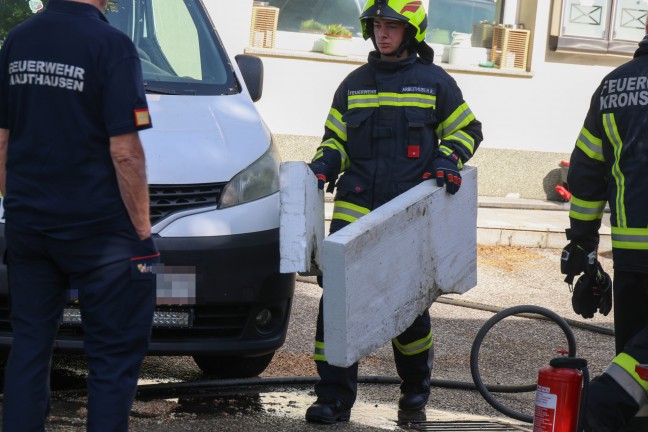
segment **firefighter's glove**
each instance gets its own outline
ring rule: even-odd
[[[612,284],[610,276],[603,270],[599,263],[597,263],[595,271],[593,275],[586,273],[579,277],[574,288],[572,298],[572,305],[574,312],[587,319],[592,318],[597,311],[605,316],[608,315],[612,307]]]
[[[320,190],[324,189],[325,183],[329,182],[329,187],[327,188],[327,192],[332,192],[337,175],[333,173],[329,166],[325,163],[321,161],[314,161],[308,164],[309,167],[315,175],[318,181],[318,187]]]
[[[437,186],[442,187],[445,185],[447,193],[454,194],[460,189],[462,178],[458,166],[460,162],[459,158],[454,152],[449,155],[445,155],[438,151],[432,161],[432,174],[436,179]]]
[[[574,277],[584,273],[594,277],[597,269],[598,262],[596,248],[592,247],[584,246],[574,242],[570,242],[567,246],[564,247],[561,256],[561,273],[566,275],[565,282],[572,288]]]

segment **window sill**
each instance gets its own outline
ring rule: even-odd
[[[361,65],[367,62],[367,55],[334,56],[312,51],[290,50],[286,49],[274,48],[248,47],[244,50],[246,54],[255,55],[261,57],[284,58],[300,60],[308,60]],[[510,68],[506,69],[481,67],[476,65],[453,65],[448,63],[438,62],[434,62],[447,71],[453,73],[481,74],[486,75],[515,77],[522,78],[532,78],[534,73],[519,69],[514,69]]]

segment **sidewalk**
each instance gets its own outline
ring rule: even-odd
[[[528,199],[478,196],[477,241],[480,245],[493,245],[531,247],[562,249],[566,244],[565,229],[569,227],[569,203]],[[611,245],[609,213],[605,212],[600,232],[600,251],[611,250]],[[326,220],[330,220],[333,208],[332,195],[327,193],[325,207]]]

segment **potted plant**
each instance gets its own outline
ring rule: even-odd
[[[340,38],[347,38],[347,39],[352,37],[351,31],[347,28],[340,24],[331,24],[326,27],[325,34],[326,36],[330,36]]]
[[[308,20],[302,21],[299,28],[300,32],[313,33],[318,33],[322,34],[326,32],[327,26],[323,24],[312,19]]]
[[[347,56],[350,50],[350,46],[352,39],[352,34],[349,29],[340,24],[331,24],[326,27],[325,35],[324,52],[325,54],[341,56]]]

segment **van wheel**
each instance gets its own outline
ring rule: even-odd
[[[274,352],[260,356],[254,357],[230,356],[194,355],[193,358],[195,362],[205,375],[208,375],[226,379],[239,378],[249,378],[256,377],[264,371],[270,363],[274,355]]]

